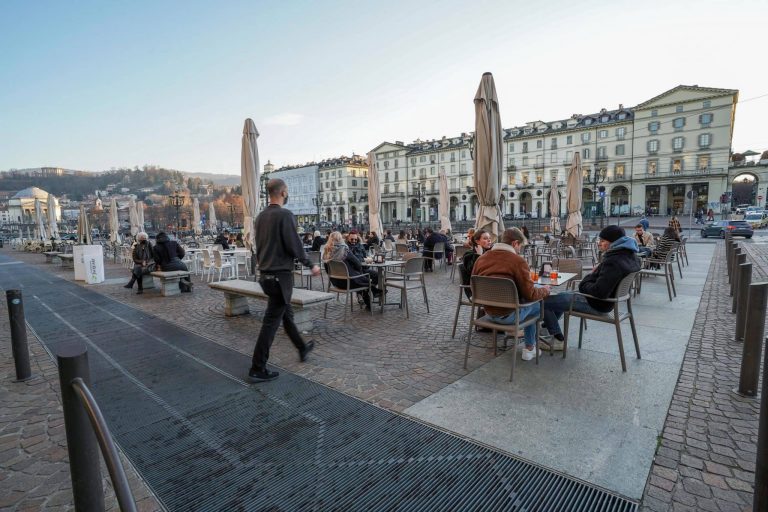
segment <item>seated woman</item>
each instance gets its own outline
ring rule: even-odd
[[[405,230],[401,230],[398,235],[397,240],[396,238],[396,243],[407,244],[408,238],[408,237]]]
[[[326,241],[322,236],[320,231],[316,230],[315,232],[314,230],[314,235],[312,241],[312,246],[311,250],[316,252],[320,250],[320,248]]]
[[[244,248],[245,246],[242,233],[238,233],[235,238],[235,246],[238,248]]]
[[[680,240],[677,231],[672,227],[666,227],[655,248],[652,254],[652,258],[657,259],[665,259],[667,254],[670,250],[673,242],[679,242]]]
[[[170,240],[166,233],[160,231],[156,238],[156,244],[153,250],[154,259],[159,270],[166,272],[175,271],[188,271],[188,267],[180,260],[185,256],[185,251],[176,241]],[[192,292],[193,285],[188,275],[180,280],[179,285],[181,292]]]
[[[368,236],[366,240],[366,244],[369,248],[372,245],[378,245],[380,244],[380,240],[375,231],[371,231]]]
[[[153,261],[153,252],[152,247],[148,239],[148,235],[144,232],[137,233],[136,242],[133,247],[132,256],[134,264],[129,283],[123,287],[132,289],[133,283],[138,282],[138,289],[137,294],[143,294],[143,287],[142,276],[149,273],[151,269],[150,265]]]
[[[327,262],[331,260],[340,261],[344,263],[351,278],[351,284],[353,287],[360,286],[367,286],[368,280],[366,276],[370,276],[370,281],[373,288],[372,290],[375,297],[379,296],[381,292],[377,287],[378,283],[378,274],[374,269],[364,270],[361,261],[352,253],[339,232],[336,231],[331,233],[327,242],[322,256],[323,262]],[[371,299],[367,291],[361,293],[367,311],[370,311],[371,305]],[[331,279],[331,283],[335,286],[341,288],[346,288],[347,284],[345,280]]]

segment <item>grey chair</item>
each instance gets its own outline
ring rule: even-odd
[[[522,329],[530,325],[535,325],[536,331],[536,339],[539,339],[539,327],[543,318],[544,308],[541,304],[540,314],[521,321],[518,313],[514,324],[506,325],[498,324],[484,318],[475,318],[477,308],[481,306],[502,308],[519,312],[520,308],[532,305],[539,301],[528,303],[520,303],[517,288],[514,281],[506,278],[482,276],[472,276],[470,282],[471,294],[471,312],[469,330],[465,352],[464,366],[466,370],[472,333],[476,326],[492,329],[493,335],[494,355],[498,353],[497,338],[497,332],[504,332],[507,336],[515,338],[514,348],[516,353],[517,342]],[[512,362],[510,374],[510,382],[513,378],[517,356],[515,352]],[[539,361],[537,345],[536,350],[536,365]]]
[[[462,283],[470,281],[470,277],[462,262],[458,262],[453,265],[459,268],[459,273],[461,281],[458,292],[459,294],[455,314],[452,332],[452,338],[454,338],[456,334],[457,324],[461,306],[472,306],[471,299],[467,297],[471,295],[470,284],[465,285]]]
[[[344,317],[346,320],[346,309],[348,305],[351,312],[354,312],[354,302],[350,300],[353,294],[359,292],[367,292],[372,301],[372,290],[370,276],[364,273],[362,277],[368,280],[368,285],[362,286],[353,283],[345,263],[340,261],[330,260],[328,263],[328,275],[329,279],[328,292],[337,294],[337,301],[340,294],[345,294]],[[337,286],[333,284],[332,279],[345,281],[345,287]],[[325,303],[324,318],[327,318],[327,314],[328,302]],[[373,308],[371,308],[371,315],[373,315]],[[355,276],[355,279],[362,276]]]
[[[631,290],[637,276],[637,272],[626,275],[618,284],[615,293],[615,298],[599,299],[606,302],[613,303],[613,310],[605,314],[593,314],[580,312],[572,310],[576,295],[588,298],[598,299],[590,295],[574,291],[569,311],[565,312],[564,321],[564,329],[565,337],[563,347],[563,359],[567,354],[570,316],[580,318],[578,349],[581,349],[583,332],[586,320],[591,320],[606,323],[610,323],[615,326],[621,362],[622,371],[626,373],[626,364],[621,329],[621,321],[629,320],[632,332],[637,358],[641,359],[639,344],[631,304]],[[622,314],[620,307],[622,303],[626,304],[626,312]]]
[[[312,280],[313,276],[310,268],[301,266],[294,271],[294,276],[299,276],[302,284],[296,288],[301,288],[312,289]],[[313,265],[321,266],[321,253],[318,251],[309,251],[305,254]],[[321,272],[320,277],[321,287],[325,292],[325,285]],[[306,286],[305,283],[305,278],[306,280]]]
[[[424,276],[424,263],[426,258],[422,257],[413,257],[406,261],[402,272],[391,271],[386,274],[384,286],[384,290],[391,288],[399,289],[401,293],[401,308],[404,307],[406,312],[406,318],[409,318],[408,296],[407,291],[422,289],[423,296],[427,311],[429,314],[429,305]]]
[[[641,269],[638,281],[637,294],[641,293],[643,279],[647,277],[664,277],[666,282],[670,302],[676,294],[674,271],[673,265],[675,255],[677,252],[677,246],[680,242],[673,242],[669,251],[665,254],[663,258],[653,258],[649,257],[644,260],[644,268]]]
[[[433,268],[439,259],[440,264],[445,271],[446,267],[446,251],[444,242],[439,242],[434,245],[432,252]]]
[[[457,246],[454,250],[453,263],[451,271],[451,282],[454,282],[454,278],[457,266],[462,260],[464,256],[470,249],[466,247],[462,246]]]

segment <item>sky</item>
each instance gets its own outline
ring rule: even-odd
[[[494,73],[504,128],[536,120],[550,121],[624,105],[633,106],[681,84],[740,90],[733,143],[733,151],[768,150],[768,72],[765,68],[764,20],[768,18],[768,1],[690,1],[482,1],[330,1],[153,1],[1,0],[0,5],[0,170],[46,166],[95,171],[149,164],[185,171],[239,174],[242,127],[248,116],[256,122],[261,164],[292,165],[343,155],[364,154],[382,142],[440,138],[474,130],[473,98],[483,72]]]

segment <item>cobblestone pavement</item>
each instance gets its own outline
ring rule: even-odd
[[[19,511],[57,511],[74,510],[63,416],[57,370],[54,362],[33,333],[27,332],[33,379],[22,383],[16,383],[14,361],[11,353],[10,332],[6,302],[0,300],[0,510]],[[161,510],[156,501],[128,462],[122,459],[139,511]],[[106,468],[102,466],[107,510],[119,510]]]
[[[752,506],[759,409],[759,401],[740,397],[731,391],[738,385],[743,345],[734,343],[735,317],[731,313],[723,243],[719,242],[711,267],[659,445],[643,497],[642,511],[752,511]],[[753,278],[765,278],[768,267],[768,245],[745,243],[755,264]]]

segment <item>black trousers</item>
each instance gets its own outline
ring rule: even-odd
[[[300,350],[304,349],[306,345],[295,323],[292,307],[290,303],[293,286],[293,275],[289,272],[275,274],[262,274],[259,282],[268,299],[267,305],[261,329],[255,347],[252,362],[252,371],[261,371],[265,370],[273,340],[281,322],[289,338],[295,347]]]

